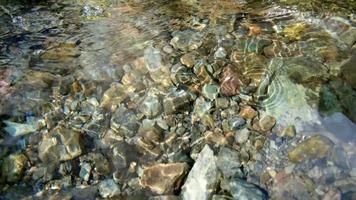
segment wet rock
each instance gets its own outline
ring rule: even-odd
[[[177,196],[171,195],[161,195],[159,196],[155,196],[148,199],[150,200],[179,200],[181,199]]]
[[[259,127],[260,127],[262,131],[266,132],[271,130],[274,126],[276,123],[276,119],[274,117],[267,115],[263,117],[262,117],[259,122]]]
[[[80,140],[80,133],[67,128],[62,127],[58,126],[48,133],[44,135],[42,140],[39,146],[39,156],[43,162],[54,162],[70,160],[82,154],[82,150]]]
[[[162,108],[161,103],[159,99],[156,95],[155,95],[150,94],[145,97],[140,106],[139,109],[144,115],[150,118],[157,116],[160,112]]]
[[[137,115],[131,110],[126,109],[124,106],[120,106],[112,115],[112,117],[110,121],[110,128],[115,131],[115,133],[119,134],[119,135],[127,137],[131,137],[135,134],[139,127]]]
[[[8,156],[3,160],[1,168],[1,175],[3,176],[0,178],[7,182],[16,182],[20,180],[22,178],[25,167],[28,161],[28,159],[25,155],[21,153],[16,153],[18,154],[12,154]]]
[[[204,134],[205,141],[209,144],[224,145],[226,145],[228,142],[224,135],[220,132],[213,131],[209,131],[205,133]]]
[[[113,179],[107,179],[102,181],[101,181],[99,185],[99,192],[101,197],[105,198],[109,198],[114,197],[120,195],[121,191],[119,185],[117,185]]]
[[[292,126],[288,126],[278,135],[281,137],[293,138],[296,134],[296,131],[295,126],[291,125]]]
[[[169,163],[167,164],[157,164],[150,167],[144,169],[141,179],[141,184],[144,186],[150,188],[154,192],[158,194],[171,194],[179,189],[181,184],[184,177],[188,171],[189,167],[186,163]]]
[[[356,54],[353,54],[352,57],[342,64],[341,69],[341,73],[342,75],[351,86],[355,89],[356,89],[356,71],[355,67],[356,59]]]
[[[199,154],[197,159],[193,167],[189,173],[185,183],[184,183],[181,194],[183,200],[189,200],[193,199],[198,200],[206,200],[210,198],[215,189],[220,175],[217,169],[217,159],[214,155],[214,153],[207,144]]]
[[[180,91],[174,91],[166,96],[163,101],[164,112],[167,114],[171,114],[175,112],[180,110],[184,110],[185,107],[189,106],[191,100],[190,96],[187,92],[183,90],[178,90]]]
[[[295,199],[299,200],[310,199],[314,199],[316,198],[312,196],[313,189],[314,190],[312,181],[311,183],[310,181],[311,180],[304,177],[302,177],[291,175],[285,175],[277,174],[277,176],[273,184],[270,195],[271,195],[271,199]]]
[[[300,143],[290,151],[288,153],[288,157],[291,162],[296,163],[302,162],[307,160],[320,159],[326,157],[331,150],[333,146],[333,142],[328,138],[324,136],[320,135],[315,135]]]
[[[261,190],[261,189],[254,185],[243,180],[239,179],[234,179],[234,180],[230,182],[229,187],[230,185],[230,192],[234,199],[243,199],[262,200],[267,200],[267,196],[264,191]]]
[[[225,109],[229,107],[230,103],[228,99],[227,98],[223,98],[224,97],[220,98],[217,98],[215,101],[215,105],[218,109],[219,108]]]
[[[229,119],[229,124],[232,130],[236,130],[240,128],[244,125],[245,125],[246,121],[243,118],[239,117],[231,117],[233,118]]]
[[[181,63],[189,68],[191,68],[195,65],[196,59],[195,55],[191,53],[187,53],[189,54],[184,54],[180,59],[180,61]]]
[[[222,147],[217,156],[218,169],[221,171],[225,179],[228,179],[236,177],[242,177],[243,175],[243,173],[241,169],[241,164],[239,161],[239,154],[237,151],[224,147],[223,149]]]
[[[227,56],[227,52],[226,52],[225,48],[221,47],[219,47],[214,54],[214,58],[217,59],[222,59],[226,57]]]
[[[342,147],[334,147],[331,154],[331,161],[338,167],[343,170],[347,170],[350,169],[350,165],[346,153]]]
[[[151,78],[156,82],[161,83],[165,85],[169,85],[170,81],[169,77],[170,71],[168,67],[163,61],[161,54],[159,50],[153,47],[150,47],[145,49],[144,54],[144,60],[146,64],[146,67],[149,72]]]
[[[242,107],[239,114],[242,118],[246,119],[250,119],[250,120],[257,116],[258,114],[258,112],[256,110],[249,106],[245,106],[247,107]]]
[[[219,87],[217,85],[213,84],[205,84],[202,89],[202,92],[203,96],[211,100],[215,100],[218,96],[219,92]]]
[[[244,129],[237,131],[235,135],[235,140],[238,144],[242,144],[246,143],[249,137],[250,133],[250,131],[246,128],[244,128]]]
[[[225,96],[233,96],[238,94],[239,93],[239,89],[243,84],[241,80],[240,81],[239,76],[235,69],[231,66],[224,68],[224,70],[222,76],[220,80],[220,93]]]
[[[284,28],[283,31],[284,36],[288,38],[290,40],[300,40],[302,36],[302,33],[305,31],[306,27],[307,29],[306,24],[302,23],[296,23],[291,25],[290,25]]]
[[[105,91],[101,100],[100,106],[111,110],[115,110],[115,109],[127,96],[126,91],[127,93],[127,88],[122,85],[118,83],[113,83],[109,89]]]
[[[192,31],[194,30],[186,30],[184,31],[173,33],[173,37],[170,43],[174,48],[179,49],[183,51],[194,50],[198,49],[202,44],[202,34],[198,32]]]
[[[12,136],[15,137],[22,136],[36,131],[36,127],[35,124],[24,124],[7,121],[3,121],[6,125],[7,126],[3,129]]]
[[[79,177],[83,179],[85,181],[89,181],[90,175],[92,168],[90,164],[88,163],[83,163],[80,170],[79,175]]]

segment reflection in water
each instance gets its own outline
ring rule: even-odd
[[[268,2],[237,0],[212,1],[208,0],[141,1],[79,0],[38,2],[34,1],[0,1],[0,147],[0,192],[3,199],[55,198],[93,199],[114,197],[125,199],[167,199],[237,199],[242,198],[265,199],[352,199],[355,195],[356,158],[355,145],[356,94],[354,61],[355,55],[356,29],[352,1],[339,2],[307,1],[303,2],[291,1]]]

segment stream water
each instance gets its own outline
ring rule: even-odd
[[[0,199],[94,199],[98,198],[171,200],[178,199],[196,200],[205,199],[356,199],[356,193],[356,48],[355,1],[282,0],[278,1],[236,0],[159,0],[155,1],[125,0],[0,1]]]

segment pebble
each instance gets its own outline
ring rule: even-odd
[[[239,114],[242,118],[251,120],[252,119],[258,115],[258,112],[256,110],[249,106],[245,106],[247,107],[242,107]]]
[[[113,179],[108,179],[101,181],[99,185],[99,192],[101,197],[106,198],[111,198],[120,195],[121,191],[119,185],[117,185]]]
[[[267,132],[271,130],[275,125],[276,123],[276,119],[274,117],[267,115],[263,117],[262,117],[259,122],[259,126],[263,132]]]

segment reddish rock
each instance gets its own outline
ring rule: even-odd
[[[220,93],[225,96],[233,96],[239,94],[239,90],[241,85],[243,85],[243,83],[239,77],[239,75],[235,69],[231,66],[229,66],[224,69],[222,77],[220,80]]]

